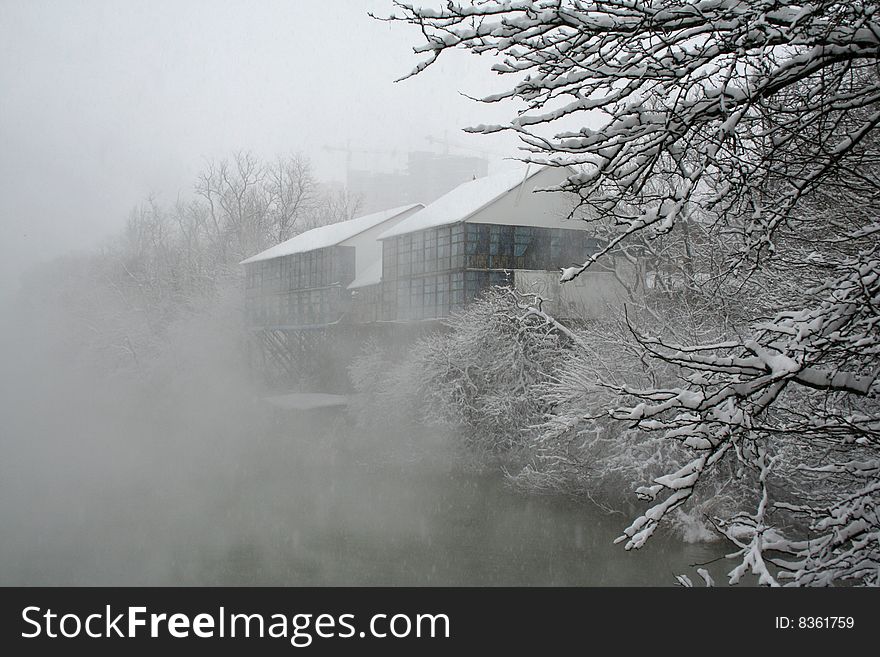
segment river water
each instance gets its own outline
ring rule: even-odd
[[[74,409],[56,405],[51,414],[30,414],[26,423],[12,423],[4,461],[0,465],[0,584],[13,585],[673,585],[675,573],[694,573],[690,566],[720,556],[722,545],[688,544],[659,535],[640,551],[627,552],[613,542],[629,518],[605,515],[591,505],[560,498],[523,496],[509,491],[498,474],[465,474],[446,447],[450,439],[425,430],[394,437],[392,432],[357,430],[337,416],[269,415],[260,410],[230,414],[218,423],[217,414],[180,414],[145,405],[138,420],[103,401],[85,410],[80,399]],[[710,567],[717,582],[723,582],[723,564]]]

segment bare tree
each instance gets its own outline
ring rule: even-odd
[[[359,214],[362,204],[362,197],[351,193],[346,189],[337,190],[324,188],[320,198],[315,207],[308,223],[303,229],[309,229],[352,219]]]
[[[288,157],[279,157],[266,165],[264,189],[267,196],[267,204],[269,211],[270,238],[276,243],[284,241],[293,236],[299,227],[307,221],[308,215],[314,213],[317,202],[317,184],[312,175],[310,162],[300,155],[296,154]]]
[[[46,298],[45,308],[59,325],[67,326],[65,347],[106,370],[142,374],[162,349],[170,326],[187,313],[207,311],[232,295],[237,298],[242,270],[238,261],[313,227],[353,217],[358,201],[345,192],[331,193],[315,181],[309,159],[301,154],[288,154],[266,161],[249,152],[239,152],[229,157],[206,161],[193,186],[193,197],[178,197],[173,204],[163,205],[157,197],[149,196],[132,210],[121,234],[97,253],[65,259],[48,268],[46,276],[32,282],[33,295]]]
[[[238,152],[230,158],[207,162],[203,171],[198,176],[193,190],[205,205],[202,209],[208,220],[209,235],[219,251],[238,260],[291,237],[298,233],[322,223],[325,208],[334,202],[332,198],[322,194],[313,176],[309,160],[300,154],[280,156],[269,162],[263,162],[250,152]]]

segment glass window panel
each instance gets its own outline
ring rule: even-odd
[[[513,226],[504,226],[502,226],[500,238],[500,246],[499,253],[506,255],[513,255],[514,233]]]
[[[469,260],[469,267],[477,269],[484,269],[488,267],[488,257],[485,253],[482,253],[471,256]]]
[[[467,224],[466,253],[471,254],[482,253],[487,250],[487,246],[485,237],[482,233],[481,229],[485,229],[485,225],[471,224]]]
[[[489,225],[489,237],[488,252],[492,255],[499,253],[500,246],[501,232],[499,225]]]
[[[558,229],[552,229],[550,237],[550,257],[557,262],[561,256],[561,251],[562,241],[560,233]]]

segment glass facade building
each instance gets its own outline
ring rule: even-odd
[[[491,286],[514,283],[512,276],[515,270],[555,270],[581,261],[600,247],[598,240],[585,230],[479,223],[457,223],[396,236],[382,241],[382,283],[349,291],[348,286],[355,279],[355,247],[335,246],[259,261],[246,265],[246,315],[251,326],[302,328],[321,326],[338,322],[369,323],[380,321],[410,321],[445,317],[464,306]]]
[[[245,298],[245,311],[249,324],[259,326],[288,326],[292,327],[315,326],[333,323],[341,319],[348,307],[349,294],[347,287],[355,278],[355,248],[350,246],[333,246],[325,248],[259,261],[246,265]]]
[[[599,242],[584,230],[480,223],[457,223],[392,237],[383,241],[382,316],[385,320],[413,320],[445,317],[451,312],[464,306],[489,287],[510,282],[511,270],[554,270],[583,260],[599,248]]]

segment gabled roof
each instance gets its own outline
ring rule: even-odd
[[[318,227],[302,233],[288,240],[263,251],[238,263],[243,265],[284,256],[337,245],[365,231],[375,227],[404,213],[423,206],[420,202],[390,209],[325,226]]]
[[[547,168],[535,167],[533,168],[520,168],[495,174],[463,183],[416,213],[379,235],[380,240],[395,236],[464,221],[523,183]]]

